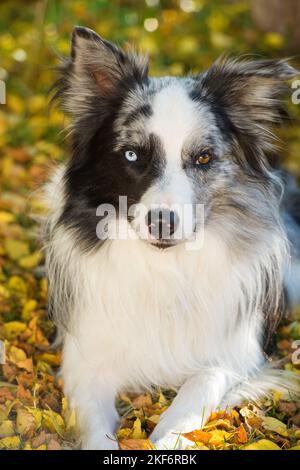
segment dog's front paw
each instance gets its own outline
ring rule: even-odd
[[[118,443],[113,437],[94,435],[92,436],[86,436],[83,438],[81,446],[82,450],[118,450],[119,448]]]

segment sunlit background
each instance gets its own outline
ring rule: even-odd
[[[0,7],[0,79],[7,81],[7,105],[4,111],[12,114],[9,121],[1,119],[1,146],[35,145],[31,152],[47,156],[44,146],[58,144],[57,130],[62,124],[61,116],[57,112],[47,113],[47,92],[55,77],[53,68],[58,62],[58,57],[69,53],[71,28],[76,24],[84,25],[96,30],[102,36],[123,45],[130,43],[150,54],[151,74],[156,75],[176,74],[180,75],[205,69],[221,54],[250,54],[265,57],[295,56],[294,64],[299,60],[297,29],[289,24],[289,17],[285,20],[281,7],[277,8],[277,21],[270,18],[278,0],[271,1],[272,9],[268,8],[271,0],[237,1],[223,0],[94,0],[87,1],[76,0],[43,0],[39,1],[2,1]],[[292,127],[284,138],[289,144],[284,153],[288,158],[288,164],[297,171],[300,153],[297,127]],[[297,18],[297,12],[293,12],[294,0],[288,0],[280,3],[290,8],[292,17]],[[293,118],[299,118],[298,106],[289,106]],[[55,159],[59,149],[51,153]]]
[[[55,332],[46,310],[47,284],[38,237],[37,225],[31,215],[43,213],[43,205],[37,189],[46,181],[52,167],[67,157],[67,141],[62,130],[67,121],[62,112],[55,108],[49,109],[48,91],[55,79],[55,69],[61,57],[69,54],[71,32],[74,25],[79,24],[95,29],[100,35],[121,45],[131,43],[150,55],[150,70],[153,75],[182,74],[204,70],[221,54],[236,55],[250,54],[259,57],[292,57],[293,65],[300,67],[300,0],[138,0],[64,0],[14,1],[0,0],[0,78],[6,85],[6,104],[0,104],[0,339],[6,350],[6,362],[0,369],[0,449],[58,449],[70,446],[74,437],[75,415],[68,408],[62,389],[62,384],[55,374],[60,363],[60,349],[48,349]],[[284,400],[276,390],[273,397],[264,403],[264,410],[258,419],[255,414],[258,409],[251,405],[231,414],[215,414],[211,432],[216,434],[213,442],[206,443],[206,448],[236,449],[246,444],[254,448],[273,449],[300,448],[300,402]],[[134,400],[123,395],[119,401],[120,409],[127,413],[117,437],[144,440],[153,428],[160,415],[170,403],[171,396],[165,392],[153,397],[143,395]],[[300,106],[291,102],[292,88],[287,103],[291,117],[279,130],[282,161],[295,175],[300,176]],[[283,359],[283,367],[300,374],[300,366],[291,362],[294,341],[300,338],[300,308],[295,318],[281,325],[276,338],[276,355]],[[224,416],[228,423],[224,429]]]

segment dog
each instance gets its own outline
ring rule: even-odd
[[[269,364],[264,351],[282,310],[284,297],[291,305],[300,301],[300,236],[299,190],[291,178],[270,165],[269,158],[277,142],[271,128],[282,116],[281,104],[287,81],[298,72],[284,60],[219,59],[205,72],[185,77],[148,77],[148,59],[132,51],[126,52],[87,28],[75,27],[72,37],[70,58],[61,65],[55,95],[70,116],[71,159],[57,170],[45,189],[49,210],[43,229],[49,285],[49,308],[63,342],[63,360],[61,370],[66,393],[77,412],[82,449],[118,449],[115,433],[119,422],[114,400],[119,392],[149,390],[153,385],[175,389],[178,393],[171,406],[162,415],[150,438],[156,449],[184,448],[188,441],[180,435],[201,427],[213,409],[237,404],[241,399],[255,399],[275,387],[295,389],[293,378]],[[112,236],[112,227],[126,231],[126,236]],[[119,197],[125,199],[130,211],[125,211]],[[186,214],[179,210],[184,206],[193,208]],[[115,217],[105,215],[112,207]]]

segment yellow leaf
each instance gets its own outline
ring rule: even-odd
[[[10,437],[14,435],[15,434],[13,422],[9,420],[4,420],[0,426],[0,436],[3,437]]]
[[[69,405],[67,397],[64,396],[62,399],[62,416],[65,416],[69,411]]]
[[[47,448],[45,444],[42,444],[42,445],[35,449],[36,450],[40,451],[47,450]]]
[[[15,95],[10,95],[9,100],[9,108],[17,114],[19,114],[18,115],[22,113],[24,109],[24,103],[22,99],[19,96]]]
[[[23,279],[21,277],[17,276],[13,276],[9,279],[8,286],[9,291],[17,295],[21,296],[25,296],[27,293],[27,286]]]
[[[30,442],[27,442],[24,446],[22,450],[33,450],[31,445]]]
[[[231,424],[229,420],[227,419],[219,419],[211,421],[210,421],[205,425],[203,429],[207,429],[206,430],[218,427],[228,430],[231,428]]]
[[[47,363],[48,364],[56,366],[59,366],[61,361],[61,358],[59,354],[58,354],[43,353],[36,356],[38,360],[40,360]]]
[[[287,450],[300,450],[300,445],[295,445],[297,446],[292,447],[289,449]]]
[[[245,450],[281,450],[279,446],[273,442],[269,440],[265,439],[262,439],[258,441],[250,444],[245,445],[242,449]]]
[[[285,424],[277,419],[272,417],[263,417],[262,420],[262,424],[265,429],[276,433],[284,437],[287,437],[288,435],[286,424]]]
[[[19,434],[23,435],[35,429],[35,421],[34,417],[30,412],[25,409],[21,408],[19,408],[17,412],[16,425],[16,430]]]
[[[0,449],[18,449],[20,445],[20,437],[18,436],[14,436],[12,437],[6,437],[2,439],[0,439]]]
[[[32,269],[38,266],[42,260],[43,258],[43,254],[40,252],[39,251],[27,256],[21,257],[18,262],[21,267],[25,269]]]
[[[42,411],[37,408],[31,407],[27,407],[26,410],[34,417],[35,427],[37,431],[41,426],[42,420]]]
[[[11,260],[15,261],[21,258],[21,257],[29,254],[29,245],[24,242],[17,240],[10,239],[6,239],[4,242],[4,246],[7,254]]]
[[[153,450],[154,448],[153,444],[147,439],[125,439],[119,442],[121,450]]]
[[[76,413],[74,409],[72,409],[67,419],[66,420],[66,430],[68,433],[72,433],[75,431],[76,427]]]
[[[129,437],[131,434],[132,430],[128,428],[123,428],[117,431],[117,439],[120,440],[129,438]]]
[[[203,451],[210,450],[209,447],[208,447],[200,442],[198,442],[196,443],[191,446],[188,446],[184,449],[187,450],[196,450]]]
[[[11,340],[15,338],[26,330],[26,326],[24,323],[16,321],[10,321],[12,322],[5,323],[3,328],[4,332],[4,337],[9,340]],[[25,358],[26,358],[26,354],[24,353],[25,354]]]
[[[8,360],[14,363],[14,364],[18,364],[18,362],[23,361],[27,359],[26,353],[21,349],[14,346],[11,346],[8,353]],[[6,324],[4,325],[6,326],[11,324],[9,323],[18,323],[20,322],[11,322]],[[26,327],[27,326],[22,323],[19,324],[21,325]]]
[[[142,430],[141,421],[138,417],[134,422],[132,434],[132,439],[142,439],[146,437],[145,431]]]
[[[31,299],[26,301],[23,307],[22,314],[22,318],[27,321],[31,318],[31,316],[32,312],[36,310],[38,305],[36,300],[35,299]]]
[[[168,401],[167,400],[163,394],[164,393],[160,392],[158,402],[161,406],[165,406],[168,405]]]
[[[265,40],[266,44],[272,47],[277,48],[281,48],[284,44],[284,37],[278,33],[276,32],[270,32],[265,35]]]
[[[160,415],[156,414],[151,416],[147,419],[156,424],[158,423],[160,419]]]
[[[283,393],[280,391],[278,391],[274,390],[272,396],[273,394],[273,400],[276,405],[283,397]]]
[[[12,214],[8,212],[4,211],[0,211],[0,223],[10,223],[14,221],[15,220],[15,216]]]
[[[43,410],[43,421],[42,419],[43,426],[45,426],[50,432],[57,433],[61,436],[64,437],[65,430],[65,426],[62,416],[57,413],[51,410]]]
[[[45,103],[45,99],[43,95],[35,95],[29,98],[28,97],[27,104],[28,108],[32,114],[40,111],[44,109]]]
[[[1,298],[4,299],[8,299],[10,295],[8,289],[7,290],[4,286],[0,285],[0,300]]]
[[[42,278],[40,282],[40,294],[41,298],[45,299],[47,298],[48,288],[48,280],[46,278]]]
[[[12,409],[15,404],[15,401],[8,401],[6,404],[5,408],[0,408],[0,422],[1,424],[4,420],[8,419],[8,417]]]
[[[231,434],[226,431],[222,430],[212,430],[211,432],[210,430],[211,437],[209,443],[209,444],[215,446],[222,446],[231,436]]]

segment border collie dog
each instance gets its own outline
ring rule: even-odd
[[[175,389],[178,393],[171,406],[162,416],[150,438],[157,449],[172,449],[177,441],[182,449],[186,443],[179,434],[200,428],[214,408],[234,405],[243,398],[253,399],[275,387],[298,388],[284,373],[269,365],[265,355],[265,345],[276,323],[285,296],[291,304],[298,302],[300,295],[300,228],[299,193],[290,180],[268,164],[275,138],[271,130],[282,114],[280,102],[286,82],[298,73],[284,60],[218,60],[209,70],[194,76],[149,78],[146,58],[132,52],[127,53],[88,29],[76,26],[73,33],[70,59],[62,64],[55,94],[71,117],[71,158],[53,177],[46,189],[49,211],[44,227],[47,272],[49,279],[49,306],[63,342],[62,374],[66,393],[77,412],[82,449],[113,449],[118,447],[114,436],[119,422],[115,404],[116,395],[123,390],[140,392],[154,385]],[[104,216],[103,208],[114,208],[115,217]],[[130,211],[123,211],[120,197],[127,201]],[[117,236],[110,236],[112,224],[117,228]],[[202,208],[200,220],[196,215],[198,206]],[[183,206],[191,207],[192,211],[179,211]],[[107,230],[97,230],[102,221]],[[120,237],[121,229],[128,235]]]

